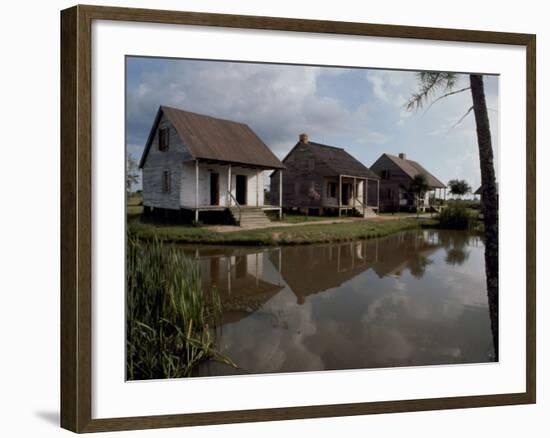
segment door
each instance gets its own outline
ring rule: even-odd
[[[219,199],[220,195],[219,190],[219,174],[217,173],[210,173],[210,205],[219,205]]]
[[[236,199],[239,205],[246,205],[247,185],[247,176],[245,175],[236,175]]]
[[[349,205],[350,200],[352,196],[352,184],[348,183],[344,183],[343,185],[342,183],[342,205]]]

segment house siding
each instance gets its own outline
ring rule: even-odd
[[[383,154],[370,168],[380,176],[380,196],[379,203],[381,212],[399,208],[403,205],[400,205],[400,194],[403,190],[402,187],[408,187],[411,181],[410,175],[408,175],[388,157]],[[388,172],[388,177],[383,176],[384,172]]]
[[[322,207],[325,201],[326,187],[325,175],[333,173],[323,162],[317,161],[310,149],[299,144],[290,154],[286,159],[284,163],[286,168],[283,172],[283,207]],[[271,202],[274,206],[279,204],[279,172],[272,174],[270,185]]]
[[[167,118],[163,115],[159,121],[157,129],[154,135],[150,149],[142,169],[142,182],[143,186],[144,206],[149,207],[169,209],[175,210],[180,208],[180,192],[182,169],[182,161],[191,159],[191,155],[180,139],[175,129]],[[167,151],[160,151],[158,147],[159,135],[159,129],[169,128],[169,147]],[[167,194],[163,190],[163,172],[169,171],[170,185],[170,190]]]

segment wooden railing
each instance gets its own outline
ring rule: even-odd
[[[368,202],[365,202],[365,203],[358,198],[355,198],[354,201],[353,207],[356,209],[355,203],[359,203],[360,208],[364,209],[365,211],[370,208],[372,209],[370,210],[378,210],[378,207],[376,206],[370,206],[369,208]]]
[[[231,199],[232,199],[238,209],[239,214],[238,218],[238,222],[240,225],[242,214],[242,209],[240,205],[234,195],[229,191],[227,192],[230,198]],[[230,204],[229,206],[231,207],[231,202],[228,203]]]

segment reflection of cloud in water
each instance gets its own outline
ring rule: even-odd
[[[252,266],[258,276],[245,279],[254,283],[245,288],[251,296],[260,284],[277,284],[277,293],[263,295],[260,305],[245,312],[242,317],[224,325],[221,348],[248,373],[319,370],[437,364],[487,362],[492,349],[485,283],[483,245],[467,237],[465,233],[434,231],[413,231],[365,242],[287,247],[265,250],[261,254],[261,261]],[[221,365],[209,364],[200,373],[213,375],[236,372]],[[469,256],[448,261],[448,249],[467,252]],[[223,248],[221,257],[231,258],[233,249]]]

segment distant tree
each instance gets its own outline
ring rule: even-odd
[[[471,186],[465,180],[453,179],[451,180],[450,180],[448,184],[449,190],[451,194],[460,198],[465,195],[471,192]]]
[[[126,189],[127,195],[130,195],[133,185],[139,183],[139,170],[137,162],[130,154],[127,154],[126,161]]]
[[[428,184],[426,176],[423,174],[416,174],[412,180],[409,186],[409,192],[414,195],[415,199],[416,208],[417,214],[417,218],[419,213],[419,203],[420,199],[424,198],[425,194],[430,188],[429,184]]]

